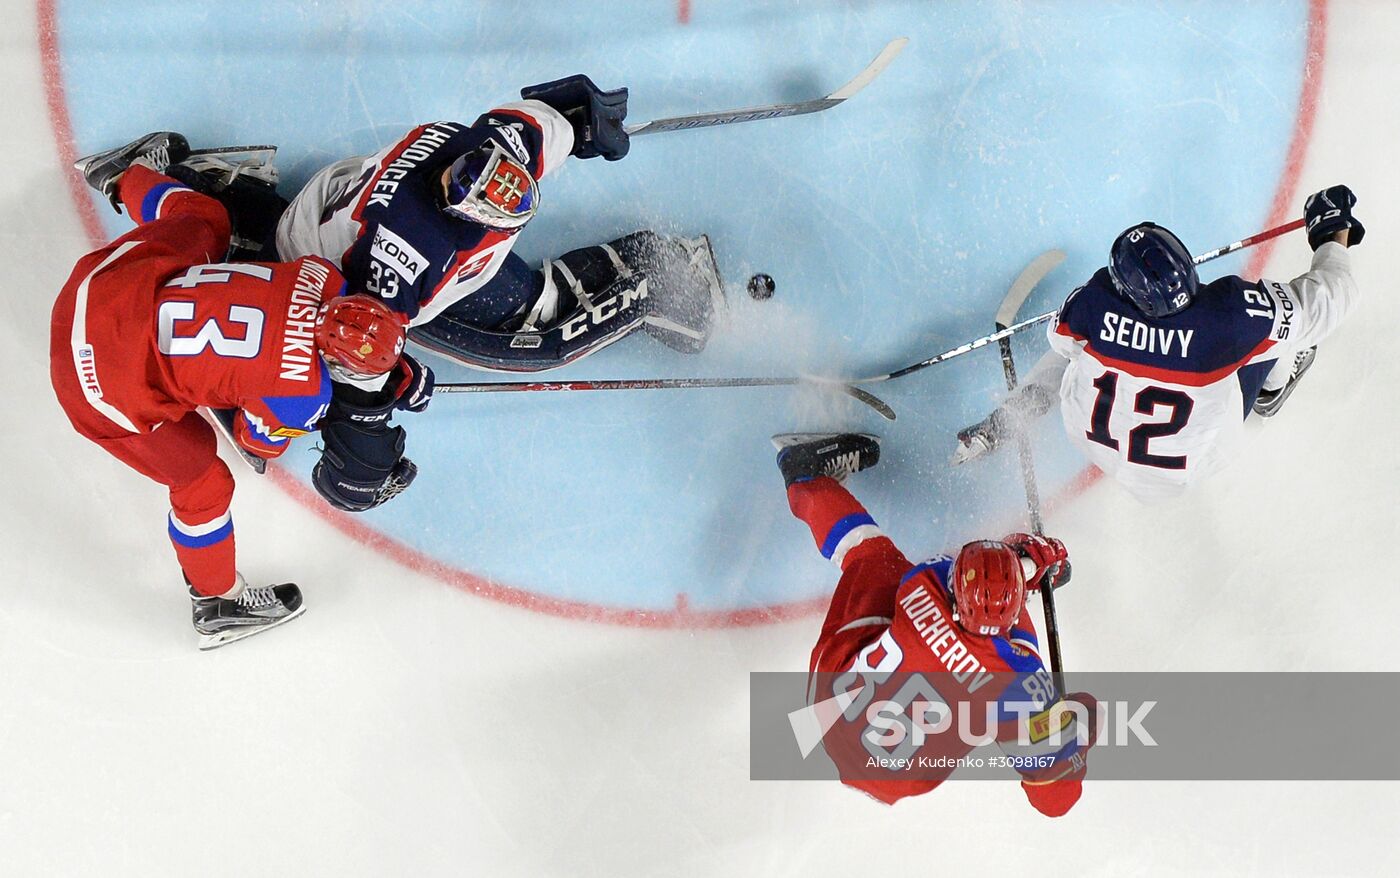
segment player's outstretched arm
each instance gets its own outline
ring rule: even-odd
[[[1314,251],[1310,271],[1292,280],[1288,286],[1295,307],[1287,343],[1302,348],[1316,344],[1336,329],[1354,306],[1360,292],[1351,271],[1349,248],[1360,243],[1365,234],[1365,227],[1351,214],[1357,198],[1347,186],[1339,185],[1315,193],[1307,199],[1305,210],[1309,242]]]

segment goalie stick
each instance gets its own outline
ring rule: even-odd
[[[908,38],[900,37],[889,42],[870,64],[845,85],[824,97],[794,103],[769,105],[657,119],[624,128],[630,137],[670,131],[687,130],[752,121],[787,117],[820,112],[839,105],[869,85],[894,59],[907,44]]]

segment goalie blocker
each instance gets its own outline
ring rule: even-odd
[[[409,337],[418,344],[464,364],[481,369],[533,372],[565,365],[602,348],[640,328],[668,346],[684,353],[697,353],[704,349],[725,297],[708,237],[677,238],[642,230],[605,244],[577,249],[547,263],[540,271],[512,272],[506,266],[485,290],[452,306],[429,323],[412,329]],[[492,300],[527,301],[529,306],[492,326]]]

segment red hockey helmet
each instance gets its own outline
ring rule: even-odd
[[[955,615],[962,628],[972,633],[982,635],[1000,635],[1008,631],[1020,614],[1024,603],[1026,585],[1020,557],[1011,547],[997,541],[976,541],[963,546],[954,562],[951,573]]]
[[[389,372],[399,360],[405,341],[405,330],[400,318],[379,300],[363,294],[338,297],[323,305],[318,318],[315,335],[318,349],[332,363],[357,376],[376,376]]]

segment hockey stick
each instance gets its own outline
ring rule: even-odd
[[[879,412],[886,419],[895,420],[895,413],[882,401],[853,384],[882,382],[912,373],[1002,340],[1054,317],[1059,312],[1051,311],[1013,324],[1005,325],[1043,277],[1060,264],[1064,257],[1062,251],[1054,250],[1039,255],[1017,278],[997,314],[998,331],[971,341],[919,362],[888,373],[847,381],[813,377],[765,378],[669,379],[473,383],[463,384],[439,384],[436,391],[450,393],[532,391],[646,389],[671,389],[721,387],[786,386],[809,384],[832,387],[855,398]],[[1303,220],[1295,220],[1193,258],[1199,264],[1273,238],[1303,226]],[[1014,294],[1021,298],[1007,311]]]
[[[1245,248],[1250,247],[1279,236],[1288,232],[1303,228],[1306,222],[1305,218],[1300,218],[1232,243],[1223,247],[1192,257],[1196,266]]]
[[[1065,258],[1064,251],[1052,250],[1042,254],[1030,263],[1013,283],[996,314],[996,328],[1000,334],[1006,330],[1038,281]],[[1055,581],[1045,581],[1040,588],[1051,671],[1057,694],[1063,698],[1065,694],[1058,626],[1053,592],[1063,577],[1057,576]],[[1040,500],[1029,438],[1024,431],[1016,431],[1016,442],[1032,532],[1038,536],[1043,535]],[[1008,391],[1013,393],[1019,383],[1008,333],[999,338],[1000,355]]]
[[[858,384],[882,382],[918,371],[1009,337],[1026,329],[1054,318],[1058,309],[999,328],[997,332],[974,340],[919,362],[888,373],[851,380],[851,384]],[[1193,262],[1198,265],[1263,242],[1303,227],[1306,221],[1297,219],[1194,257]],[[1060,251],[1047,251],[1031,263],[1017,280],[1017,284],[1030,281],[1024,292],[1028,294],[1039,280],[1063,259],[1063,254],[1057,259],[1051,259],[1051,254]],[[1002,325],[1006,302],[998,311],[998,326]],[[1014,316],[1015,308],[1008,317]]]
[[[198,414],[206,420],[218,435],[222,436],[243,462],[259,475],[265,474],[267,461],[245,450],[235,438],[234,420],[237,409],[215,409],[202,406],[197,409]]]
[[[882,382],[909,374],[988,345],[993,342],[1005,340],[1014,334],[1052,317],[1058,312],[1053,311],[1019,323],[1003,325],[1003,316],[1008,321],[1042,278],[1061,263],[1065,257],[1065,252],[1058,250],[1051,250],[1041,254],[1026,267],[1014,282],[997,314],[998,331],[916,363],[888,373],[852,380],[853,384]]]
[[[900,37],[888,43],[875,59],[853,79],[840,88],[824,97],[793,103],[744,108],[657,119],[625,128],[627,134],[632,137],[670,131],[685,130],[815,113],[837,106],[869,85],[893,60],[907,44],[908,38]]]
[[[434,393],[528,392],[535,391],[613,390],[789,386],[805,384],[821,387],[830,387],[848,395],[873,409],[888,420],[896,420],[896,414],[887,404],[867,391],[834,380],[811,377],[790,378],[691,378],[669,379],[630,379],[522,382],[490,382],[437,384]]]

